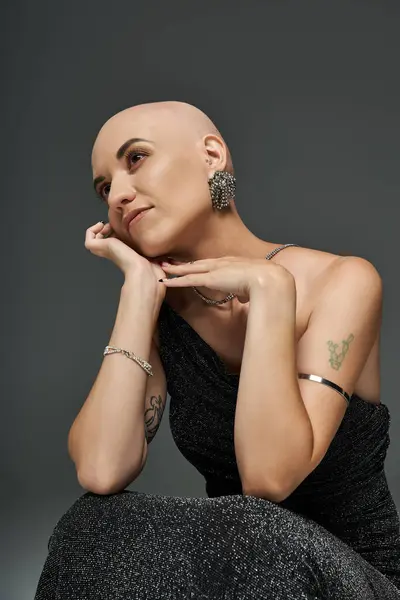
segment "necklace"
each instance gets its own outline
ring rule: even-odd
[[[220,305],[225,303],[231,300],[236,297],[236,294],[232,293],[229,294],[224,298],[220,300],[213,300],[205,296],[193,285],[192,288],[195,292],[203,301],[209,305]],[[289,243],[276,248],[265,257],[266,260],[270,260],[276,254],[281,250],[287,247],[294,246],[298,246],[298,244],[293,243]],[[196,261],[190,261],[190,264],[194,263]]]
[[[196,287],[192,286],[192,288],[195,292],[202,300],[208,304],[213,305],[219,305],[223,304],[236,297],[236,294],[231,293],[227,296],[224,298],[220,300],[213,300],[203,295]]]

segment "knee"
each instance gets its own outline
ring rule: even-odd
[[[55,525],[48,541],[48,550],[64,541],[75,539],[80,536],[92,533],[107,519],[107,505],[110,505],[110,496],[100,495],[90,492],[86,492],[76,499],[72,505],[64,512]]]
[[[253,523],[257,523],[256,530],[256,535],[259,540],[268,540],[269,547],[278,549],[289,557],[291,557],[295,560],[299,557],[304,556],[312,542],[312,535],[317,525],[310,522],[310,520],[300,514],[291,511],[279,505],[269,501],[261,500],[257,500],[248,504],[248,509]]]

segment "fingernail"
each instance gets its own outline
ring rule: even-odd
[[[104,225],[105,223],[105,221],[101,220],[101,221],[98,222],[101,223]]]

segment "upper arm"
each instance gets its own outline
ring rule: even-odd
[[[160,425],[163,415],[165,409],[167,393],[167,384],[164,369],[160,359],[155,335],[155,339],[152,340],[149,362],[152,366],[153,376],[147,378],[147,383],[145,395],[145,410],[144,414],[145,436],[144,449],[142,463],[142,469],[146,461],[147,455],[147,447],[156,434]]]
[[[373,265],[366,260],[358,257],[348,257],[339,259],[312,312],[307,329],[297,345],[297,373],[314,374],[325,378],[337,384],[351,395],[379,333],[382,305],[382,282],[379,274]],[[308,380],[298,380],[299,388],[313,428],[313,456],[305,477],[321,462],[344,417],[347,407],[347,403],[344,398],[330,387]]]

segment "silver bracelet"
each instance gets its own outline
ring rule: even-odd
[[[351,397],[348,393],[344,391],[344,389],[339,386],[331,381],[325,378],[316,375],[300,373],[298,376],[301,379],[306,379],[320,383],[321,383],[330,387],[340,394],[347,402],[349,406]]]
[[[128,351],[121,348],[118,348],[114,346],[106,346],[103,353],[104,356],[110,354],[121,353],[141,366],[149,376],[153,376],[152,366],[145,360],[138,357],[133,353]]]

